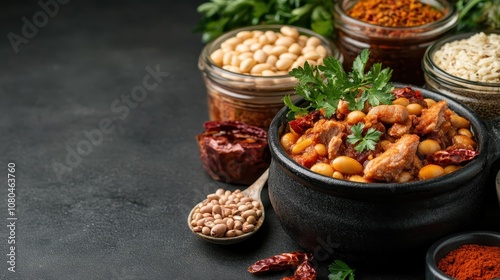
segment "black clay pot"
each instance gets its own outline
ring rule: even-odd
[[[420,90],[424,96],[437,100],[447,100],[449,108],[471,121],[472,130],[476,135],[480,154],[472,161],[458,171],[435,179],[405,183],[358,183],[335,179],[314,173],[293,161],[282,148],[279,140],[286,126],[286,106],[277,114],[269,129],[268,138],[272,159],[268,184],[269,196],[275,212],[285,232],[307,251],[313,252],[318,260],[325,260],[335,256],[343,256],[346,260],[363,261],[398,259],[401,253],[410,250],[420,250],[424,252],[432,242],[443,236],[467,229],[483,214],[484,200],[489,188],[495,188],[489,177],[493,164],[500,156],[500,117],[487,123],[466,106],[439,94],[416,86],[411,87]],[[396,88],[406,86],[402,84],[395,84]],[[299,105],[305,101],[299,101]]]

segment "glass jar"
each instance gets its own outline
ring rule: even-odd
[[[297,80],[288,74],[269,76],[242,74],[226,70],[216,65],[209,55],[219,48],[223,42],[242,31],[251,31],[258,30],[279,32],[282,25],[262,25],[260,26],[250,26],[227,32],[205,46],[199,58],[198,65],[203,77],[207,91],[209,118],[213,121],[224,121],[228,120],[239,121],[252,125],[267,129],[277,112],[284,107],[283,96],[290,95],[294,101],[298,96],[294,96]],[[314,36],[320,39],[320,44],[325,47],[328,55],[342,61],[342,56],[340,52],[335,46],[332,41],[308,29],[295,27],[300,34],[309,37]]]
[[[454,76],[444,71],[433,62],[434,53],[442,48],[446,43],[469,38],[476,33],[470,32],[446,37],[432,44],[427,50],[422,61],[422,66],[426,83],[426,87],[463,103],[477,112],[479,116],[485,119],[491,119],[500,116],[500,83],[489,83],[473,81]],[[499,30],[495,31],[483,32],[486,34],[495,33],[500,34]]]
[[[334,15],[337,44],[344,57],[344,68],[349,71],[355,57],[359,55],[363,49],[370,49],[369,67],[374,63],[382,63],[383,68],[391,68],[393,72],[391,80],[395,82],[414,84],[420,86],[425,84],[421,63],[425,51],[431,43],[453,31],[458,22],[458,13],[454,5],[444,0],[432,0],[425,2],[442,11],[444,15],[441,19],[424,25],[412,27],[388,27],[370,24],[351,17],[346,12],[356,4],[357,0],[339,0],[334,8]]]

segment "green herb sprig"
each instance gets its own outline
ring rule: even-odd
[[[313,110],[324,110],[324,114],[327,118],[332,116],[336,111],[339,100],[344,100],[348,102],[348,108],[351,110],[360,110],[364,108],[366,101],[373,106],[384,104],[390,104],[394,97],[392,93],[394,87],[390,81],[393,71],[389,68],[382,69],[382,65],[378,63],[373,64],[368,72],[364,73],[369,57],[369,50],[365,48],[355,59],[352,66],[352,71],[348,73],[344,70],[340,61],[331,56],[327,57],[323,60],[324,65],[316,66],[311,66],[306,62],[303,67],[299,67],[290,71],[290,75],[294,77],[299,81],[295,89],[297,94],[301,96],[310,103],[306,107],[302,108],[295,106],[291,100],[290,96],[284,97],[284,102],[290,109],[291,114],[302,115]]]
[[[459,13],[459,17],[457,29],[458,32],[465,32],[491,30],[495,30],[500,28],[500,0],[457,0],[455,4]]]
[[[375,147],[379,139],[382,134],[382,132],[373,128],[369,128],[363,137],[363,131],[365,126],[363,123],[359,123],[350,127],[353,134],[348,135],[347,142],[354,145],[354,149],[359,152],[363,152],[365,150],[375,150]]]
[[[328,279],[331,280],[343,280],[347,279],[350,280],[354,280],[354,274],[355,270],[351,268],[344,262],[340,260],[335,260],[334,262],[330,264],[328,268],[330,273],[329,272]]]
[[[202,42],[206,43],[225,32],[236,28],[260,24],[287,24],[306,28],[314,31],[324,36],[329,37],[333,36],[333,10],[334,2],[327,0],[208,0],[197,7],[197,11],[201,16],[200,20],[194,30],[202,33]]]

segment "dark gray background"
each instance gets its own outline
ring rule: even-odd
[[[0,264],[0,279],[278,279],[291,271],[255,278],[246,271],[247,266],[263,257],[301,249],[281,230],[265,192],[266,220],[261,232],[243,244],[224,247],[203,242],[190,233],[185,222],[189,209],[208,194],[220,187],[234,190],[236,187],[211,180],[202,169],[195,139],[208,115],[205,90],[197,65],[197,58],[203,46],[199,34],[191,32],[199,18],[195,8],[204,1],[73,1],[60,6],[57,12],[24,43],[19,44],[17,55],[7,35],[11,32],[22,37],[23,16],[33,23],[33,18],[42,8],[35,0],[22,3],[2,1],[0,12],[0,161],[3,181],[0,190]],[[16,242],[16,274],[7,272],[7,194],[6,179],[8,162],[16,163]],[[378,267],[357,266],[356,279],[423,279],[423,259],[409,251],[409,265],[400,269],[395,265]],[[130,94],[134,87],[142,85],[148,66],[153,69],[157,66],[169,75],[140,102],[124,105],[121,94]],[[82,131],[95,131],[103,120],[110,122],[112,132],[104,133],[99,145],[85,146],[86,137]],[[67,164],[68,153],[75,166],[57,177],[53,164]],[[79,162],[70,154],[79,147],[89,153]],[[326,279],[328,263],[319,263],[318,268],[320,279]],[[498,213],[498,206],[493,202],[488,211]],[[495,228],[482,223],[478,229]]]

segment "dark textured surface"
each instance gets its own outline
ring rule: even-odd
[[[282,231],[265,191],[266,221],[258,234],[244,243],[227,247],[205,243],[190,233],[186,224],[186,216],[191,208],[207,194],[221,187],[235,190],[235,186],[214,182],[204,172],[199,159],[195,138],[207,117],[204,86],[197,68],[197,59],[202,47],[199,34],[191,32],[198,20],[196,8],[202,1],[72,1],[64,5],[24,43],[20,43],[16,54],[8,38],[10,31],[22,37],[23,17],[33,22],[33,15],[42,10],[36,0],[22,3],[2,2],[0,9],[0,132],[0,156],[4,181],[0,193],[0,217],[5,221],[0,228],[0,279],[278,279],[286,273],[256,278],[246,272],[247,266],[257,260],[271,255],[301,249]],[[8,162],[16,162],[16,273],[7,272],[7,202],[6,171]],[[357,279],[421,279],[424,269],[423,265],[415,265],[413,271],[397,270],[389,275],[384,273],[392,270],[357,267]],[[156,88],[149,90],[140,102],[122,100],[122,94],[130,95],[136,86],[142,85],[148,66],[166,73]],[[93,134],[96,145],[90,145],[83,131],[95,133],[99,129],[103,135]],[[326,279],[326,264],[319,263],[320,279]],[[58,176],[53,165],[69,168]],[[77,151],[85,155],[78,158],[74,155]]]

